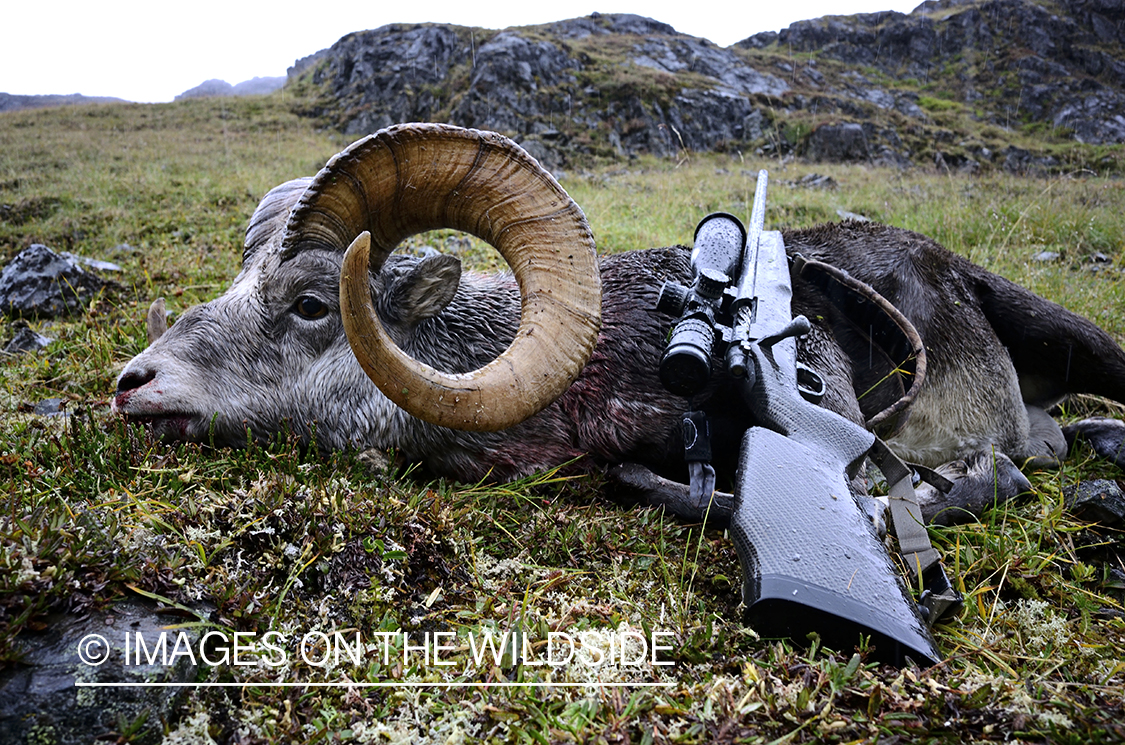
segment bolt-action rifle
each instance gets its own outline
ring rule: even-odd
[[[847,650],[867,636],[879,658],[901,666],[908,656],[921,664],[935,664],[941,659],[927,624],[960,603],[930,542],[913,494],[917,472],[907,466],[870,430],[903,413],[924,377],[924,350],[911,324],[875,291],[825,263],[787,256],[781,233],[763,230],[767,173],[760,171],[748,230],[731,214],[709,214],[697,227],[692,254],[693,286],[665,283],[657,309],[679,317],[662,358],[659,375],[668,391],[692,399],[708,384],[714,367],[724,366],[754,417],[740,444],[730,528],[743,572],[743,597],[747,621],[763,637],[787,637],[801,643],[814,631],[827,646]],[[805,316],[791,316],[792,275],[807,280],[870,335],[869,342],[899,360],[899,368],[915,382],[906,394],[863,427],[817,405],[826,388],[819,374],[797,362],[796,341],[812,329]],[[877,532],[873,499],[853,493],[851,483],[869,458],[886,476],[890,515],[911,583],[922,590],[916,603]],[[705,415],[692,411],[683,420],[692,498],[704,509],[715,487]]]

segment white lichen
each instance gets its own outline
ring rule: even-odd
[[[217,745],[215,741],[209,734],[210,718],[208,712],[200,711],[182,719],[176,727],[167,733],[162,741],[162,745]]]

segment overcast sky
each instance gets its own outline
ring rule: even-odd
[[[637,13],[669,24],[678,30],[726,46],[761,31],[780,30],[795,21],[828,15],[893,10],[908,12],[922,0],[776,0],[761,2],[718,0],[607,0],[551,3],[522,0],[429,0],[422,2],[371,0],[314,0],[308,3],[231,0],[200,0],[182,3],[123,0],[49,0],[6,3],[0,39],[0,92],[15,94],[79,94],[116,97],[139,102],[167,101],[207,79],[218,78],[233,84],[255,77],[281,76],[296,59],[328,47],[346,33],[398,22],[436,22],[491,28],[539,24],[601,12]]]

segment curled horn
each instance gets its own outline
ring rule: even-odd
[[[282,245],[283,257],[308,246],[346,251],[340,282],[341,313],[348,339],[361,366],[386,396],[414,416],[444,427],[492,432],[517,424],[553,402],[575,380],[593,350],[600,324],[601,287],[593,236],[582,212],[550,174],[516,144],[500,135],[441,124],[395,126],[358,141],[328,162],[293,210]],[[445,373],[412,359],[392,342],[375,313],[370,293],[369,272],[377,273],[392,250],[410,235],[443,227],[473,234],[495,247],[510,265],[521,291],[521,324],[513,342],[499,357],[478,370],[462,374]]]

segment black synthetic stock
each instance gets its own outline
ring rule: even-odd
[[[867,641],[875,659],[900,666],[910,659],[921,665],[935,665],[942,657],[896,567],[848,487],[843,468],[829,448],[811,448],[765,428],[750,428],[743,441],[730,530],[738,553],[744,577],[743,594],[747,622],[764,638],[785,637],[802,645],[814,631],[826,646],[845,653]]]

